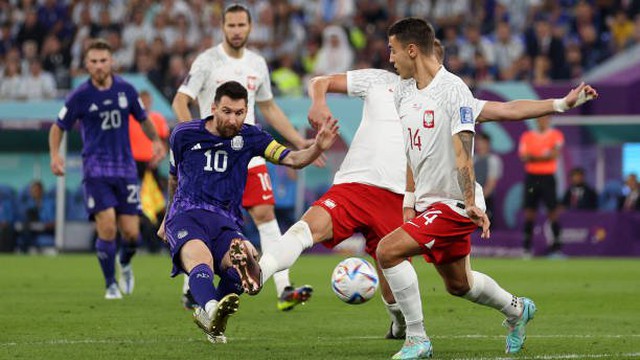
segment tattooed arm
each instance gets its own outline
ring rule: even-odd
[[[466,213],[472,221],[482,228],[482,237],[489,237],[489,227],[490,223],[486,214],[475,205],[475,176],[472,153],[473,145],[473,138],[474,134],[470,131],[462,131],[457,133],[453,137],[453,142],[457,172],[457,179],[463,196]]]

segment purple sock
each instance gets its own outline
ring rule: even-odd
[[[124,266],[129,264],[132,258],[136,253],[137,247],[140,239],[139,237],[135,242],[131,242],[125,239],[121,239],[120,258],[120,264]]]
[[[189,276],[189,285],[191,293],[196,302],[204,309],[207,302],[217,297],[216,296],[216,290],[213,281],[213,271],[207,264],[199,264],[190,271]]]
[[[95,248],[96,246],[96,253],[104,276],[106,283],[106,288],[110,285],[115,282],[115,265],[116,245],[115,241],[107,241],[97,238]]]
[[[243,293],[242,285],[241,284],[241,280],[237,272],[234,268],[230,267],[226,271],[221,278],[220,282],[218,284],[216,298],[217,301],[221,300],[223,297],[231,293],[235,293],[239,295]]]

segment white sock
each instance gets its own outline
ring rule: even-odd
[[[386,310],[392,322],[392,333],[397,334],[406,328],[406,322],[399,305],[396,303],[390,304],[386,302],[384,298],[381,299],[385,305]]]
[[[260,236],[262,251],[264,253],[268,252],[272,248],[274,243],[280,241],[281,235],[277,220],[274,220],[261,224],[257,226]],[[284,288],[291,285],[289,277],[289,269],[285,269],[274,274],[273,277],[276,286],[277,296],[281,294]]]
[[[183,281],[183,285],[182,290],[183,294],[186,294],[189,289],[189,278],[188,274],[184,274]]]
[[[207,313],[210,319],[213,319],[215,315],[217,308],[218,301],[212,299],[205,304],[205,310]]]
[[[473,284],[470,291],[466,294],[463,297],[473,302],[491,307],[503,313],[509,321],[517,320],[522,313],[523,305],[521,301],[515,296],[501,288],[492,278],[482,273],[476,271],[472,271],[473,280]]]
[[[290,268],[303,251],[313,245],[313,238],[309,227],[307,223],[303,221],[298,221],[285,233],[279,241],[273,243],[263,254],[259,262],[262,272],[262,281],[263,283],[271,277],[275,272]]]
[[[414,268],[409,262],[405,260],[393,267],[382,270],[384,275],[387,280],[396,300],[396,302],[404,315],[407,327],[406,335],[409,336],[427,337],[423,321],[422,305],[420,295],[417,275]]]

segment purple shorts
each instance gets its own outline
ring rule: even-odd
[[[219,214],[210,211],[199,209],[194,209],[178,213],[168,218],[165,224],[165,232],[169,243],[173,264],[173,268],[171,276],[175,276],[181,273],[186,273],[182,266],[180,258],[180,251],[182,246],[190,240],[197,239],[204,241],[213,256],[214,266],[214,273],[220,276],[222,273],[219,267],[224,256],[229,249],[232,239],[239,238],[243,240],[247,239],[235,222],[228,218]]]
[[[140,191],[140,186],[137,178],[100,177],[102,178],[84,178],[83,183],[85,206],[92,220],[96,213],[113,207],[117,214],[137,215],[141,214]]]

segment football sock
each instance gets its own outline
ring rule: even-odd
[[[407,327],[406,336],[413,336],[426,337],[426,333],[423,321],[422,304],[419,289],[417,276],[414,267],[406,260],[393,267],[382,270],[384,275],[387,280],[396,300],[396,303],[402,311],[404,315]]]
[[[386,310],[392,322],[392,330],[393,334],[397,334],[400,330],[400,328],[406,327],[405,319],[403,314],[398,303],[394,303],[390,304],[386,302],[384,298],[381,299],[385,305]]]
[[[524,239],[523,246],[525,250],[530,250],[531,248],[531,243],[533,234],[534,222],[532,221],[525,221],[524,226]]]
[[[116,244],[115,240],[108,241],[98,238],[97,237],[95,246],[96,250],[96,254],[98,258],[106,283],[106,288],[110,285],[115,282],[115,266],[116,248]]]
[[[213,270],[206,264],[202,263],[194,267],[189,274],[189,286],[194,299],[201,307],[206,309],[205,306],[208,302],[214,299],[216,295],[216,290],[213,283]]]
[[[215,300],[219,301],[225,296],[231,293],[242,294],[243,292],[241,281],[237,271],[233,267],[229,267],[224,273],[220,280],[216,289],[216,293]]]
[[[131,261],[132,257],[136,254],[139,238],[135,242],[131,242],[125,239],[122,239],[120,251],[120,265],[124,266],[128,265]]]
[[[522,302],[516,297],[503,289],[490,277],[482,273],[476,271],[472,271],[473,280],[473,284],[470,291],[466,293],[463,297],[475,303],[491,307],[503,313],[510,322],[518,319],[522,312],[523,306]]]
[[[554,221],[550,224],[553,235],[553,243],[550,250],[553,252],[554,251],[559,251],[561,248],[560,235],[561,231],[560,224],[556,221]]]
[[[189,291],[189,276],[186,274],[185,273],[183,280],[183,282],[182,293],[185,294]]]
[[[269,251],[274,243],[280,241],[282,235],[279,228],[277,220],[274,220],[258,225],[257,228],[259,232],[262,250],[264,254]],[[289,269],[285,269],[274,274],[273,275],[277,293],[277,297],[282,293],[285,287],[290,286],[289,273]]]
[[[275,272],[290,268],[303,251],[313,245],[313,238],[309,227],[307,223],[303,221],[298,221],[285,233],[279,241],[271,244],[270,249],[264,253],[259,262],[262,272],[262,283],[269,279]]]

